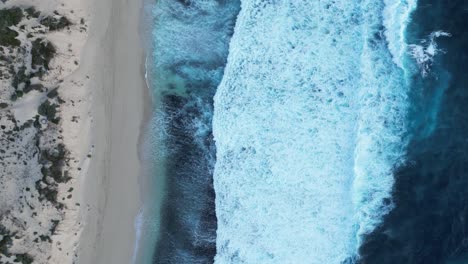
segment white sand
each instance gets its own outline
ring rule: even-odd
[[[149,102],[144,76],[144,56],[140,33],[140,13],[143,1],[101,0],[93,2],[90,11],[91,20],[89,36],[81,61],[81,74],[90,76],[88,87],[92,94],[92,106],[91,143],[94,147],[93,155],[82,191],[83,199],[81,208],[89,207],[89,211],[82,223],[84,227],[79,243],[78,256],[78,263],[130,263],[135,242],[134,220],[141,204],[138,181],[141,170],[138,155],[138,141],[140,134],[140,128],[144,117],[145,109]]]
[[[56,145],[51,141],[63,143],[69,152],[67,164],[64,168],[72,179],[68,182],[58,183],[57,201],[64,205],[64,209],[59,210],[49,202],[40,199],[34,183],[42,178],[40,170],[44,165],[38,162],[38,150],[34,143],[37,130],[33,129],[25,129],[19,133],[9,148],[10,152],[18,152],[23,154],[21,162],[13,161],[4,166],[0,175],[2,191],[1,197],[2,208],[8,210],[1,213],[2,225],[8,229],[17,233],[18,239],[15,238],[9,251],[13,254],[27,254],[33,258],[35,263],[73,263],[75,253],[81,227],[80,220],[87,210],[77,204],[80,200],[81,179],[85,177],[87,171],[82,166],[91,160],[86,156],[91,150],[89,134],[91,116],[89,100],[90,93],[85,81],[85,76],[79,76],[81,51],[86,40],[89,17],[85,0],[10,0],[1,4],[0,8],[8,8],[13,6],[34,7],[44,15],[51,15],[54,10],[65,16],[73,23],[70,27],[54,32],[45,31],[41,33],[37,30],[38,20],[24,18],[21,23],[24,28],[17,37],[23,44],[28,43],[26,33],[34,32],[35,36],[49,40],[55,47],[57,52],[50,64],[50,69],[41,80],[30,80],[34,83],[42,83],[48,90],[59,86],[59,96],[66,101],[60,105],[59,116],[61,120],[59,126],[44,121],[41,138],[41,149]],[[2,112],[0,119],[8,128],[11,124],[4,117],[11,112],[20,125],[36,115],[39,104],[46,100],[46,92],[31,91]],[[9,102],[9,95],[12,89],[9,78],[0,82],[0,100]],[[50,231],[52,219],[59,221],[54,233]],[[50,241],[38,239],[39,234],[49,237]],[[16,57],[15,64],[21,64],[23,58]],[[11,159],[12,155],[8,152],[2,155]],[[24,211],[24,203],[29,205]],[[0,259],[2,263],[8,258]]]

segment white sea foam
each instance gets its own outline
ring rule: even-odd
[[[427,39],[421,40],[420,44],[409,44],[409,51],[411,55],[414,59],[418,65],[422,76],[426,77],[429,72],[435,56],[440,53],[444,53],[443,49],[439,49],[437,44],[436,39],[440,37],[451,37],[450,33],[442,31],[434,31],[429,35]]]
[[[403,63],[403,59],[405,55],[407,49],[405,33],[407,25],[410,21],[410,16],[412,12],[416,9],[417,5],[417,0],[384,0],[385,7],[383,13],[383,24],[385,28],[384,32],[388,43],[388,48],[392,55],[394,61],[400,68],[404,69]]]
[[[383,216],[392,209],[391,192],[394,183],[393,172],[394,168],[402,162],[405,153],[406,143],[405,139],[406,127],[405,121],[408,108],[408,84],[405,78],[404,56],[406,48],[404,33],[407,21],[396,15],[388,12],[389,1],[385,1],[384,13],[398,20],[390,23],[388,18],[384,19],[384,25],[391,26],[384,31],[389,32],[393,30],[401,34],[399,38],[393,38],[394,34],[387,32],[385,42],[373,42],[365,41],[361,56],[359,88],[357,92],[358,98],[358,124],[355,148],[354,165],[353,200],[358,226],[357,235],[359,246],[362,236],[372,231],[381,221]],[[366,7],[361,11],[365,14],[377,14],[381,8],[378,4]],[[376,25],[380,21],[374,16],[367,16],[365,25]],[[366,27],[367,39],[373,35],[372,27]],[[401,27],[395,27],[395,23],[402,23]],[[400,13],[401,9],[397,8],[392,11]],[[391,64],[392,59],[398,68]],[[409,13],[403,16],[408,19]],[[393,51],[391,47],[396,47]]]
[[[406,87],[401,68],[397,67],[387,47],[388,41],[376,39],[385,5],[378,1],[307,1],[279,0],[273,1],[243,0],[232,41],[224,77],[215,97],[214,133],[217,149],[217,160],[214,177],[218,223],[216,263],[288,263],[335,264],[356,256],[360,238],[378,225],[383,215],[391,209],[391,204],[383,202],[390,196],[393,181],[392,168],[402,159],[405,145],[401,140],[405,132],[404,119],[406,111]],[[404,49],[399,36],[394,47],[397,55]],[[389,27],[386,31],[397,30],[399,35],[401,27]]]

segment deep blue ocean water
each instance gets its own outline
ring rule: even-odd
[[[468,1],[416,0],[303,1],[296,0],[160,0],[151,6],[154,22],[150,77],[155,103],[153,122],[158,159],[163,161],[155,171],[165,179],[164,197],[152,263],[176,264],[195,263],[236,263],[373,264],[399,263],[457,264],[468,263],[468,125],[467,55],[468,49]]]
[[[412,81],[412,99],[413,113],[409,116],[414,134],[408,148],[406,164],[395,168],[395,183],[392,194],[395,207],[385,218],[382,225],[366,237],[364,244],[360,247],[361,263],[400,263],[455,264],[468,263],[468,115],[468,75],[466,74],[468,54],[468,1],[452,1],[420,0],[407,30],[409,41],[416,44],[438,29],[448,32],[453,36],[438,39],[438,46],[446,52],[435,58],[431,71],[426,78],[416,75]]]

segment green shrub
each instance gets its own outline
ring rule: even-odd
[[[47,200],[54,204],[57,202],[58,191],[54,189],[44,188],[46,189],[42,189],[44,196]]]
[[[26,13],[30,16],[36,18],[38,18],[40,16],[40,12],[38,11],[33,7],[28,7],[30,8],[25,9]]]
[[[11,46],[20,46],[21,42],[17,39],[16,38],[18,35],[19,34],[15,31],[8,28],[5,29],[0,31],[0,45]]]
[[[41,241],[45,242],[43,241],[49,241],[47,242],[52,243],[52,241],[50,237],[45,235],[41,235],[38,237],[42,240]]]
[[[66,171],[64,175],[63,171],[65,160],[67,153],[64,145],[60,143],[55,151],[43,150],[41,154],[41,163],[44,164],[51,163],[51,165],[47,167],[44,166],[40,169],[43,176],[44,181],[47,176],[52,177],[57,183],[61,183],[66,182],[71,179]]]
[[[56,88],[47,93],[47,97],[53,99],[51,98],[55,98],[58,94],[58,88]]]
[[[22,82],[23,83],[25,84],[25,90],[30,84],[30,75],[26,73],[27,68],[23,65],[18,70],[14,75],[12,81],[12,85],[16,90]]]
[[[12,235],[4,226],[0,225],[0,235],[2,235],[2,240],[0,240],[0,253],[8,257],[11,255],[8,251],[9,248],[12,244]]]
[[[33,263],[34,259],[29,255],[26,253],[22,254],[15,254],[15,258],[13,262],[18,263],[26,264],[30,264]]]
[[[47,117],[48,120],[55,123],[58,123],[59,119],[57,117],[56,119],[57,109],[58,105],[51,103],[47,100],[39,106],[38,110],[38,114],[43,116]]]
[[[18,7],[14,7],[14,8],[0,10],[0,28],[9,27],[17,24],[22,20],[23,14],[22,10]]]
[[[56,52],[56,50],[54,46],[49,42],[43,39],[36,39],[36,40],[32,42],[31,57],[32,55],[32,66],[35,67],[42,67],[47,70],[49,70],[49,64]]]
[[[48,16],[49,17],[45,17],[39,22],[43,25],[49,28],[49,30],[53,31],[60,30],[71,25],[71,23],[66,17],[62,16],[59,18],[58,19],[54,17]]]
[[[17,8],[13,8],[0,10],[0,45],[11,46],[18,46],[21,44],[20,41],[16,39],[18,33],[8,28],[12,26],[16,25],[22,20],[23,14],[22,9],[15,7]]]

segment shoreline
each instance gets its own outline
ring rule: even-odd
[[[143,170],[140,154],[140,146],[145,124],[151,105],[145,78],[145,55],[142,35],[140,14],[142,13],[143,1],[129,4],[121,0],[117,1],[106,0],[93,3],[91,29],[84,53],[83,64],[87,65],[95,77],[91,77],[89,88],[92,95],[91,110],[94,118],[91,129],[93,135],[91,142],[96,150],[84,183],[82,204],[86,206],[81,210],[87,210],[77,252],[78,256],[77,263],[130,263],[133,257],[136,237],[135,221],[142,204],[142,198],[140,182]]]

